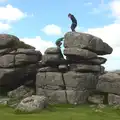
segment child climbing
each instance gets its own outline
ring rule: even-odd
[[[74,31],[75,33],[75,29],[77,26],[77,21],[75,17],[74,18],[74,14],[73,16],[70,12],[68,15],[68,16],[72,21],[71,29],[73,33]]]
[[[64,38],[65,37],[62,37],[56,40],[56,46],[60,48],[62,44],[62,42]]]

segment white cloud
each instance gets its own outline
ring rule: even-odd
[[[41,51],[42,53],[42,55],[47,48],[55,46],[55,44],[53,42],[45,40],[42,40],[40,36],[36,36],[35,38],[21,38],[20,40],[26,43],[27,44],[34,46],[36,49],[37,50]]]
[[[9,24],[13,21],[16,21],[21,19],[27,16],[27,14],[23,12],[19,9],[14,7],[13,6],[8,4],[9,5],[4,6],[0,6],[0,32],[4,32],[10,29],[11,29],[11,24]],[[0,2],[4,2],[8,0],[0,0]]]
[[[8,30],[12,27],[8,24],[4,23],[0,22],[0,32],[3,32]]]
[[[0,0],[0,3],[7,2],[9,0]]]
[[[45,26],[42,30],[45,34],[50,35],[62,35],[61,27],[60,27],[56,25],[53,24]]]
[[[14,21],[19,20],[25,17],[27,15],[20,10],[21,9],[16,8],[11,5],[7,4],[9,5],[7,5],[4,7],[0,7],[0,20],[10,21]]]
[[[120,22],[120,0],[113,0],[113,1],[109,3],[109,5],[113,18],[114,16],[117,21],[119,20]]]

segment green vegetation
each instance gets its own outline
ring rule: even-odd
[[[94,108],[91,108],[87,105],[83,105],[76,107],[75,107],[68,105],[59,105],[55,106],[51,106],[45,110],[44,110],[40,112],[38,112],[34,114],[25,114],[15,113],[14,109],[3,106],[0,107],[0,120],[120,120],[120,110],[113,109],[112,107],[106,107],[100,111],[98,112],[94,112],[96,111],[92,109]]]

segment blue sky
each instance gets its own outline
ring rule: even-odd
[[[38,49],[43,53],[46,48],[49,47],[54,46],[54,43],[56,39],[62,36],[67,32],[70,31],[70,26],[71,22],[69,18],[67,17],[68,13],[70,13],[74,14],[78,21],[78,26],[77,31],[80,31],[89,33],[97,36],[103,39],[103,41],[107,43],[115,49],[111,55],[104,56],[109,59],[105,65],[107,70],[110,70],[119,69],[120,63],[120,53],[117,52],[120,50],[120,33],[119,35],[120,27],[120,0],[76,0],[72,1],[68,0],[18,0],[0,0],[0,32],[2,33],[6,33],[13,34],[17,36],[23,41],[34,46]]]

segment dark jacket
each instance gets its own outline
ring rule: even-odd
[[[72,23],[78,24],[77,23],[77,21],[75,17],[73,16],[75,15],[71,15],[71,17]]]

